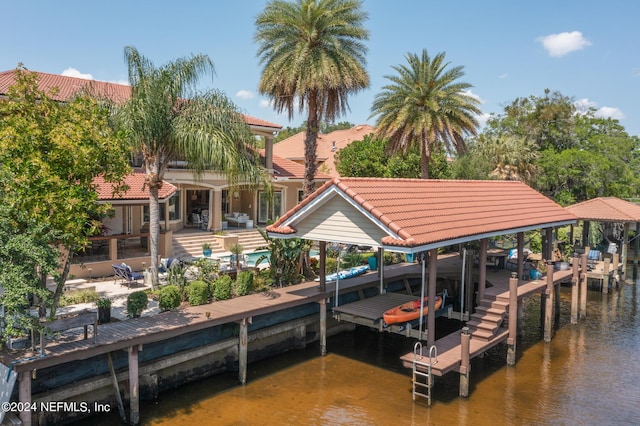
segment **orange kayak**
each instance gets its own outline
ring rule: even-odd
[[[390,309],[383,313],[384,322],[388,325],[396,323],[402,323],[409,322],[420,317],[420,299],[416,299],[416,300],[408,302]],[[423,297],[423,316],[428,315],[428,297]],[[441,296],[436,296],[435,305],[436,310],[441,307],[443,300]]]

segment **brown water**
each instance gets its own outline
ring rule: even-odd
[[[500,345],[472,363],[470,396],[466,400],[458,397],[459,375],[454,372],[436,380],[431,408],[423,401],[412,403],[410,371],[400,366],[399,356],[412,350],[413,341],[386,333],[380,334],[363,328],[328,339],[328,356],[319,357],[317,346],[249,365],[247,385],[239,386],[235,374],[220,376],[163,393],[157,401],[141,404],[141,423],[148,425],[430,425],[471,424],[475,425],[526,424],[579,425],[640,425],[640,324],[637,285],[632,284],[615,293],[604,295],[594,291],[589,292],[587,318],[576,325],[569,324],[570,294],[568,289],[562,288],[560,320],[552,342],[547,344],[542,341],[540,325],[540,297],[530,296],[525,303],[525,334],[519,342],[517,365],[506,367],[506,347]],[[117,417],[101,419],[110,424],[117,421]],[[99,425],[98,418],[90,424]]]

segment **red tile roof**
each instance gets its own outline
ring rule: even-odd
[[[290,160],[273,155],[273,165],[274,173],[273,177],[275,181],[292,180],[303,180],[304,176],[305,166]],[[332,177],[321,172],[317,172],[315,178],[324,182]]]
[[[126,176],[123,183],[130,188],[122,194],[113,196],[113,184],[105,182],[102,177],[96,177],[93,182],[96,186],[99,201],[120,201],[149,200],[149,190],[144,186],[145,180],[145,173],[134,172]],[[172,195],[177,191],[177,187],[165,181],[159,192],[159,198],[164,199]]]
[[[47,73],[31,71],[38,75],[38,85],[39,89],[48,93],[53,88],[58,88],[59,92],[53,99],[59,101],[64,101],[68,100],[78,93],[80,90],[87,89],[90,93],[106,97],[117,103],[125,101],[131,96],[131,86],[108,82],[92,80]],[[9,87],[15,83],[15,70],[0,72],[0,96],[8,94]],[[281,129],[283,126],[246,115],[244,115],[246,123],[250,126],[271,127],[275,131]]]
[[[354,178],[334,178],[266,229],[273,234],[295,234],[296,220],[303,220],[303,215],[297,215],[303,210],[315,209],[313,204],[327,198],[321,196],[330,191],[334,191],[367,211],[385,229],[398,237],[385,236],[380,243],[386,246],[403,246],[407,247],[426,246],[433,248],[458,242],[471,241],[479,238],[572,223],[578,218],[556,203],[523,183],[516,181],[484,181]]]
[[[635,204],[615,197],[601,197],[589,200],[566,207],[567,210],[576,215],[579,219],[612,222],[640,222],[640,205]]]
[[[322,163],[324,167],[332,177],[340,177],[335,168],[334,156],[336,152],[341,149],[358,140],[363,140],[364,136],[368,134],[374,133],[375,129],[371,125],[364,124],[355,126],[350,129],[338,130],[325,134],[319,134],[317,140],[317,154],[318,162]],[[304,139],[307,132],[300,132],[275,144],[274,145],[274,154],[295,161],[304,161]]]

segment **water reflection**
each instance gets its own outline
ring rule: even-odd
[[[526,299],[522,307],[524,330],[518,342],[517,364],[511,367],[506,366],[506,347],[500,345],[472,362],[470,398],[458,398],[459,375],[452,373],[437,380],[433,396],[433,405],[429,408],[424,401],[412,403],[410,370],[403,368],[398,357],[412,350],[413,341],[402,337],[378,333],[361,328],[353,332],[331,337],[328,341],[329,354],[325,357],[317,357],[318,349],[314,347],[250,365],[247,385],[239,387],[235,374],[223,375],[162,394],[157,402],[141,404],[142,423],[154,425],[208,424],[225,425],[380,425],[471,424],[475,425],[526,424],[598,424],[615,425],[638,424],[640,417],[640,367],[637,362],[640,343],[637,314],[638,309],[637,284],[628,285],[605,296],[592,290],[588,295],[587,318],[574,325],[570,324],[570,288],[562,288],[560,303],[561,317],[551,343],[543,343],[540,325],[540,298],[537,294]],[[90,424],[99,426],[101,419],[94,419]]]

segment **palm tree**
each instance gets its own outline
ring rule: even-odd
[[[348,110],[347,96],[369,86],[369,78],[365,68],[365,58],[366,48],[363,43],[369,36],[362,23],[369,17],[361,8],[361,0],[298,0],[292,1],[272,0],[256,19],[257,32],[254,37],[259,44],[258,55],[260,62],[264,67],[258,90],[270,98],[277,112],[287,111],[291,120],[295,107],[302,113],[306,107],[308,114],[305,141],[305,157],[304,194],[308,197],[315,189],[315,176],[317,169],[317,138],[320,120],[332,121]]]
[[[142,154],[144,169],[146,173],[145,184],[149,188],[150,210],[150,249],[153,286],[157,286],[158,278],[157,274],[159,227],[159,203],[158,196],[168,164],[177,158],[186,160],[197,178],[207,168],[225,172],[231,184],[237,184],[241,179],[254,183],[259,182],[263,171],[257,164],[251,145],[255,140],[238,109],[223,93],[216,91],[201,93],[193,91],[200,76],[206,73],[214,74],[213,62],[205,55],[193,55],[187,58],[181,58],[158,67],[132,47],[125,47],[125,55],[132,92],[129,100],[116,111],[117,123],[129,140],[133,150]]]
[[[424,49],[421,57],[410,53],[406,56],[408,64],[392,67],[398,72],[398,76],[384,76],[393,83],[383,87],[383,91],[375,96],[371,117],[378,116],[376,134],[377,138],[389,138],[389,152],[407,152],[410,146],[419,144],[421,155],[421,177],[425,179],[429,177],[428,168],[431,155],[435,144],[443,144],[450,153],[455,149],[459,153],[463,153],[466,149],[463,138],[464,133],[475,135],[478,124],[476,116],[481,112],[478,107],[479,101],[465,91],[472,85],[456,81],[464,75],[461,66],[448,69],[444,53],[440,53],[432,59]]]

